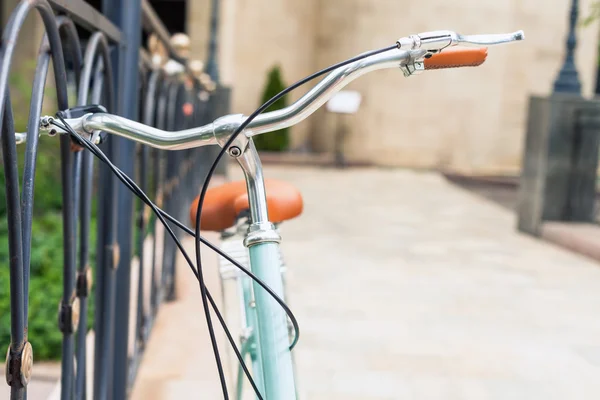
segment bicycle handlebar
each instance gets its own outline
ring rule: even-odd
[[[107,113],[91,113],[78,118],[66,119],[67,123],[78,133],[89,137],[93,131],[99,130],[123,137],[161,149],[170,150],[178,150],[224,143],[227,139],[244,121],[246,117],[240,114],[222,117],[209,124],[200,127],[177,131],[163,131],[126,118]],[[425,56],[426,50],[407,51],[394,49],[363,59],[334,70],[305,95],[290,106],[283,109],[262,114],[252,121],[245,132],[246,138],[294,125],[306,118],[327,101],[338,91],[355,79],[370,71],[385,68],[406,68]],[[58,127],[52,127],[58,133],[62,133]]]
[[[291,105],[283,109],[262,114],[256,117],[248,126],[248,137],[285,128],[295,125],[308,117],[325,103],[337,92],[357,78],[369,72],[381,69],[404,67],[415,62],[426,54],[424,50],[410,51],[394,49],[382,53],[368,57],[332,71],[307,93]]]
[[[463,44],[482,46],[506,43],[525,39],[522,31],[508,34],[464,36],[451,31],[438,31],[412,35],[398,40],[396,48],[359,60],[334,70],[307,93],[290,106],[280,110],[264,113],[256,117],[244,131],[246,138],[292,126],[307,118],[336,93],[349,83],[362,75],[375,70],[387,68],[400,68],[406,77],[428,69],[433,69],[480,65],[486,59],[486,49],[457,51],[438,54],[448,47]],[[120,136],[161,149],[177,150],[217,144],[223,145],[229,137],[247,118],[241,114],[222,117],[209,124],[195,128],[171,132],[161,130],[121,117],[106,113],[92,113],[65,121],[80,134],[90,137],[96,131],[102,131]],[[47,123],[41,125],[41,129],[55,133],[68,133],[55,126],[50,127]]]

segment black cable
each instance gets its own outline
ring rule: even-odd
[[[154,211],[159,213],[170,222],[191,236],[195,237],[194,231],[172,216],[160,208],[153,202],[146,195],[129,176],[125,174],[109,160],[107,156],[93,143],[88,140],[87,143],[80,143],[84,146],[103,162],[107,164],[127,188],[133,192],[146,204],[151,207]],[[200,235],[199,240],[205,245],[239,269],[256,282],[273,297],[273,299],[279,303],[290,319],[295,330],[298,330],[298,323],[296,318],[292,311],[280,297],[263,281],[252,272],[204,237]],[[52,121],[52,124],[64,130],[69,130],[64,126]],[[83,141],[86,139],[75,133],[75,139]]]
[[[175,242],[197,279],[198,279],[198,272],[194,267],[191,259],[174,233],[163,217],[163,213],[167,215],[172,219],[176,221],[173,217],[167,214],[156,206],[130,177],[124,173],[110,161],[106,155],[93,143],[87,139],[77,134],[66,122],[60,112],[57,116],[65,126],[62,126],[53,121],[52,124],[65,130],[81,144],[108,166],[112,171],[124,184],[129,189],[141,199],[145,203],[150,206]],[[206,289],[207,297],[232,347],[245,374],[259,399],[263,400],[259,390],[255,383],[231,334],[215,302],[207,288]]]
[[[398,46],[394,45],[382,49],[369,52],[336,64],[311,75],[299,81],[280,92],[252,113],[235,131],[219,152],[206,177],[198,202],[194,235],[197,239],[195,245],[197,268],[196,272],[187,254],[166,222],[162,217],[163,215],[188,233],[190,231],[173,218],[155,206],[131,179],[120,171],[108,159],[104,160],[108,165],[114,167],[113,171],[127,187],[135,193],[146,197],[147,203],[154,211],[175,241],[190,266],[197,277],[199,282],[202,300],[217,366],[225,399],[229,399],[221,361],[208,306],[210,302],[228,337],[249,379],[253,383],[252,379],[247,372],[243,361],[221,315],[205,285],[202,269],[201,250],[200,243],[203,242],[221,255],[229,258],[217,248],[203,239],[200,235],[201,216],[202,208],[208,186],[219,162],[228,148],[242,131],[261,113],[286,94],[306,83],[333,70],[356,61],[397,48]],[[295,322],[295,338],[290,346],[290,350],[295,346],[299,339],[299,328]],[[291,311],[284,304],[280,303],[291,318]],[[79,136],[73,129],[66,129],[75,137]],[[275,299],[280,298],[275,294],[267,290]],[[59,117],[64,124],[69,128],[63,118]],[[96,145],[88,141],[91,147]],[[268,285],[261,286],[267,289]],[[259,282],[258,277],[254,280]],[[127,182],[128,178],[132,182]],[[257,390],[257,395],[260,396]]]
[[[208,187],[218,164],[229,147],[241,132],[247,127],[249,123],[261,113],[286,94],[300,86],[320,76],[336,69],[340,67],[365,58],[374,55],[397,48],[395,44],[379,50],[371,51],[329,67],[315,73],[299,81],[285,89],[269,100],[256,110],[239,126],[221,149],[210,168],[203,184],[196,211],[195,232],[196,237],[200,237],[200,232],[202,208]],[[224,378],[219,356],[218,348],[214,335],[214,331],[208,311],[206,289],[202,270],[201,249],[199,240],[195,240],[196,262],[199,275],[199,282],[203,306],[205,310],[208,327],[211,340],[214,344],[213,348],[217,362],[217,366],[224,391],[225,399],[228,399],[227,389],[224,383]],[[294,347],[299,339],[299,331],[297,329],[295,339],[290,346],[290,351]]]
[[[80,144],[89,150],[103,162],[107,164],[121,181],[146,204],[152,208],[155,213],[159,213],[186,233],[194,236],[194,232],[189,228],[166,212],[156,206],[128,175],[124,174],[119,168],[115,166],[97,146],[88,140],[82,137],[75,132],[72,132],[64,126],[52,121],[52,124],[68,131],[73,135],[74,139],[81,142]],[[241,270],[260,285],[264,289],[280,304],[290,319],[296,332],[298,331],[298,323],[296,317],[285,303],[268,285],[246,268],[228,255],[211,242],[200,236],[200,241]],[[226,324],[218,310],[215,310],[222,326],[237,356],[239,352],[232,337],[225,324]],[[182,252],[197,279],[198,275],[189,257],[186,252],[179,245],[179,248]],[[238,360],[242,366],[253,387],[256,389],[243,361],[239,355]],[[209,292],[207,292],[208,298],[214,310],[216,305]],[[62,118],[65,124],[71,128]],[[164,226],[164,220],[161,220]]]
[[[295,330],[297,331],[298,322],[295,316],[283,300],[263,281],[242,265],[225,253],[211,242],[200,236],[200,241],[212,250],[218,253],[222,257],[224,258],[246,274],[270,294],[282,307],[290,319]],[[163,210],[159,208],[158,210],[165,218],[184,231],[193,237],[195,237],[194,231],[167,213]]]
[[[368,52],[331,66],[315,73],[297,82],[280,92],[265,103],[256,110],[238,127],[227,141],[222,147],[211,167],[206,177],[200,194],[196,212],[195,231],[195,236],[199,237],[201,222],[202,207],[209,184],[219,162],[229,147],[241,132],[247,127],[250,122],[274,103],[286,94],[312,80],[336,69],[359,60],[397,48],[397,44],[377,50]],[[196,260],[200,277],[200,281],[203,282],[200,242],[196,239],[195,244]],[[290,346],[290,350],[294,348],[299,339],[299,331],[296,327],[296,335]],[[203,304],[207,304],[202,284],[200,288]]]

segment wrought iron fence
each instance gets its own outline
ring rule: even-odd
[[[175,49],[165,28],[146,0],[104,0],[101,13],[82,0],[28,0],[20,2],[5,26],[0,51],[0,93],[4,94],[0,107],[2,154],[5,177],[10,263],[11,341],[7,355],[6,376],[12,399],[24,399],[33,366],[33,349],[28,340],[28,308],[34,191],[40,119],[50,61],[53,65],[57,108],[63,110],[76,105],[102,104],[110,111],[166,130],[176,130],[201,124],[227,111],[228,91],[216,86]],[[146,206],[136,202],[105,165],[97,163],[89,152],[77,148],[68,137],[60,137],[61,172],[63,204],[63,293],[61,299],[47,299],[59,303],[58,325],[63,337],[61,368],[61,399],[125,399],[130,391],[160,304],[175,297],[175,245],[164,234]],[[142,189],[151,195],[154,202],[182,221],[187,220],[188,204],[196,196],[214,152],[205,148],[165,153],[112,136],[103,146],[103,151],[126,173],[135,177]],[[45,33],[37,58],[26,136],[22,137],[26,147],[21,186],[17,164],[17,145],[8,82],[10,68],[24,19],[35,9],[42,17]],[[88,371],[88,303],[91,295],[95,299],[93,382]],[[163,60],[170,59],[171,71],[156,60],[156,55],[141,47],[142,38],[151,35],[164,51]],[[97,198],[97,242],[90,241],[93,195]],[[69,103],[68,90],[70,76],[77,91],[76,104]],[[131,296],[137,304],[132,317],[129,310]],[[95,261],[89,256],[92,245],[97,248]],[[137,280],[132,297],[132,274]]]

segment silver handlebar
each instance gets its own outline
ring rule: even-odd
[[[342,88],[363,74],[379,69],[390,68],[400,68],[413,63],[427,53],[421,50],[411,51],[392,49],[385,52],[365,58],[334,70],[307,93],[294,103],[284,109],[261,114],[251,122],[245,131],[242,140],[259,134],[277,130],[294,125],[308,117]],[[99,130],[149,145],[156,148],[168,150],[178,150],[217,144],[223,145],[235,130],[248,118],[241,114],[222,117],[209,124],[200,127],[178,131],[163,131],[126,118],[106,113],[94,113],[78,118],[66,119],[67,123],[78,133],[88,137],[95,131]],[[65,133],[52,124],[51,128],[57,133]],[[51,129],[47,126],[40,129]]]
[[[115,115],[106,113],[94,113],[81,117],[80,129],[73,125],[71,120],[65,120],[79,133],[85,133],[89,136],[93,132],[97,130],[107,132],[119,136],[131,139],[158,149],[173,150],[184,149],[216,144],[212,123],[201,127],[177,131],[164,131],[129,119]]]
[[[393,68],[398,68],[416,61],[425,55],[425,51],[409,51],[393,49],[352,63],[334,70],[307,93],[290,106],[283,109],[259,115],[249,124],[247,137],[281,129],[295,125],[308,117],[323,105],[337,92],[354,80],[366,73],[380,69]]]
[[[260,134],[277,130],[294,125],[305,119],[331,98],[337,92],[356,78],[370,71],[387,68],[402,68],[408,76],[417,69],[423,68],[423,59],[430,54],[439,52],[448,47],[458,45],[466,45],[485,46],[512,42],[525,39],[523,31],[506,34],[480,35],[463,35],[450,31],[437,31],[423,33],[402,38],[397,41],[397,48],[379,54],[373,55],[334,70],[312,89],[293,104],[283,109],[262,114],[255,118],[249,125],[239,140],[247,142],[250,137]],[[78,118],[65,120],[73,129],[84,136],[91,137],[95,131],[104,131],[161,149],[176,150],[218,144],[223,145],[234,131],[248,118],[239,114],[220,118],[210,124],[201,127],[172,132],[164,131],[115,115],[104,113],[94,113]],[[43,124],[39,130],[43,133],[68,133],[53,125]],[[247,143],[238,143],[243,146]]]

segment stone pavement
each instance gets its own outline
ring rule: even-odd
[[[266,177],[287,179],[299,187],[306,201],[303,217],[282,225],[283,249],[289,269],[288,287],[290,304],[300,323],[301,339],[295,353],[301,398],[314,400],[467,399],[485,400],[490,399],[597,399],[600,395],[600,264],[516,232],[514,215],[508,210],[454,186],[436,174],[396,170],[374,169],[339,170],[290,167],[270,167],[265,170]],[[139,399],[220,398],[213,356],[209,346],[196,284],[180,265],[178,300],[162,308],[132,398]],[[206,277],[216,299],[219,287],[213,260]]]
[[[34,365],[32,378],[28,386],[28,400],[43,400],[48,398],[56,388],[56,384],[60,377],[60,364],[57,362],[39,362]],[[4,364],[0,368],[0,395],[0,400],[6,400],[10,399],[10,387],[6,384]]]

